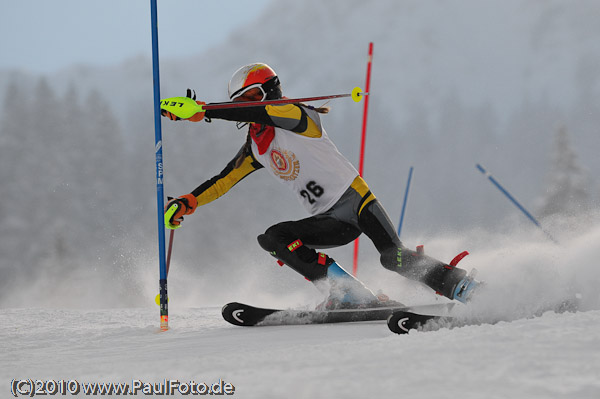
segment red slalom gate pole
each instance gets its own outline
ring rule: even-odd
[[[366,139],[366,133],[368,110],[368,106],[370,95],[365,96],[363,116],[362,130],[361,145],[359,167],[359,173],[361,177],[363,176],[364,166],[364,159]],[[370,84],[371,70],[373,55],[373,42],[370,42],[369,45],[367,67],[365,92],[370,94]],[[359,238],[355,239],[354,248],[353,275],[356,276],[358,267]]]

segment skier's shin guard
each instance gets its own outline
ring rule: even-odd
[[[390,270],[394,271],[407,278],[421,282],[434,290],[439,294],[454,300],[454,292],[457,285],[466,275],[466,271],[462,269],[444,263],[418,252],[416,252],[400,246],[387,249],[381,252],[381,262],[383,266]]]
[[[333,260],[323,254],[318,254],[312,249],[303,246],[300,240],[296,240],[286,245],[280,242],[270,235],[266,234],[262,234],[256,237],[261,247],[273,256],[297,272],[304,276],[308,281],[315,281],[320,280],[326,277],[328,266],[333,263]]]
[[[356,305],[367,304],[372,304],[379,301],[377,296],[360,281],[343,269],[337,262],[333,262],[328,268],[327,273],[327,284],[325,288],[329,295],[328,302],[333,302],[325,306],[337,306],[332,303],[336,302],[343,306],[343,304],[352,304]]]
[[[303,245],[299,239],[285,245],[279,242],[267,234],[258,235],[258,243],[273,256],[303,276],[314,284],[318,290],[331,299],[340,303],[364,304],[376,301],[377,297],[367,287],[341,267],[338,263],[323,253],[318,253],[314,250]]]

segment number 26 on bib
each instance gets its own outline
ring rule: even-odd
[[[300,193],[302,197],[306,198],[309,202],[310,204],[314,204],[316,202],[315,198],[319,198],[324,192],[324,189],[320,186],[314,181],[309,181],[306,186],[306,189],[301,190]]]

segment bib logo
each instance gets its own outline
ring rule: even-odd
[[[296,179],[299,173],[300,169],[300,165],[294,153],[275,148],[271,150],[270,154],[271,162],[271,167],[276,175],[282,179],[288,181]]]

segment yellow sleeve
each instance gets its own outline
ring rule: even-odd
[[[269,117],[273,122],[275,126],[288,130],[307,137],[317,138],[322,136],[322,130],[320,120],[318,113],[313,110],[308,109],[303,106],[292,104],[286,104],[284,105],[266,105],[265,108]]]
[[[199,206],[212,202],[223,195],[227,192],[240,181],[248,175],[258,169],[263,167],[251,154],[247,154],[239,168],[235,168],[237,157],[228,164],[220,174],[210,179],[195,189],[192,193],[197,199]]]

